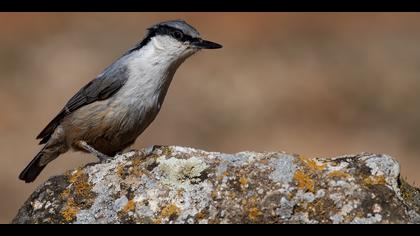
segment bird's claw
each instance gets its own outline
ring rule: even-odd
[[[149,146],[143,149],[142,152],[144,157],[146,157],[152,155],[155,150],[160,148],[164,146],[160,145],[151,145],[153,146]]]

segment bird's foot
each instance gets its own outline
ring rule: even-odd
[[[94,155],[98,158],[100,162],[104,162],[112,158],[112,157],[109,156],[102,153],[98,151],[94,148],[88,144],[84,141],[79,141],[78,143],[81,148],[89,152]]]
[[[111,159],[112,159],[112,157],[99,152],[94,154],[94,155],[98,158],[100,162],[105,162]]]
[[[140,152],[142,152],[144,157],[146,157],[152,155],[155,150],[160,148],[164,146],[161,145],[151,145],[153,146],[149,146],[145,148]]]

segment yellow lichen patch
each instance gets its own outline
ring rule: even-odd
[[[244,198],[241,202],[241,203],[245,212],[248,212],[248,217],[253,221],[257,220],[260,215],[261,217],[262,213],[256,206],[262,201],[255,196],[253,196],[245,200]]]
[[[92,189],[92,185],[86,182],[82,182],[75,185],[76,194],[84,198],[90,198],[92,195],[91,191]]]
[[[77,209],[76,208],[72,208],[70,207],[65,210],[61,211],[61,214],[63,218],[66,222],[70,222],[73,221],[77,213]]]
[[[324,164],[319,164],[313,159],[307,159],[300,156],[300,159],[312,170],[319,171],[323,171],[326,167],[326,165]]]
[[[297,170],[294,175],[294,180],[297,182],[298,188],[302,189],[306,189],[309,191],[314,193],[314,181],[309,177],[311,176],[306,175],[303,171]]]
[[[401,176],[400,179],[401,184],[400,186],[401,194],[404,200],[408,201],[412,201],[412,199],[416,199],[415,197],[418,193],[418,192],[417,188],[410,186],[407,182],[405,177],[404,180]],[[413,186],[415,186],[415,183],[413,183]]]
[[[166,147],[162,147],[162,154],[166,156],[170,156],[172,153],[172,151],[170,147],[164,146]]]
[[[215,190],[211,192],[211,197],[213,200],[217,199],[218,194],[219,193]]]
[[[140,158],[134,158],[132,161],[132,165],[135,167],[139,167],[142,162],[142,159]]]
[[[136,205],[134,200],[132,199],[133,200],[129,200],[122,210],[123,213],[127,213],[134,210]]]
[[[367,185],[382,185],[386,184],[386,180],[385,180],[384,176],[370,176],[366,178],[363,181],[364,184]]]
[[[121,178],[123,178],[125,174],[124,168],[125,167],[121,165],[117,167],[116,170],[117,175]]]
[[[87,199],[91,198],[93,196],[92,191],[92,185],[89,183],[87,174],[80,170],[77,170],[76,173],[72,174],[69,179],[69,181],[72,185],[74,187],[74,191],[77,196],[82,198]]]
[[[405,199],[412,199],[413,197],[413,192],[409,191],[403,191],[401,192],[403,199],[407,200]]]
[[[143,175],[143,173],[141,169],[141,163],[144,161],[140,158],[134,158],[132,161],[132,174],[135,176],[139,176]]]
[[[206,216],[206,214],[202,212],[198,212],[195,216],[195,217],[197,220],[201,220],[205,218]]]
[[[349,174],[342,171],[333,171],[329,173],[328,176],[328,177],[335,178],[333,177],[342,178],[349,178],[350,176]]]
[[[63,199],[67,199],[70,195],[70,190],[69,189],[65,189],[60,195],[61,198]]]
[[[162,218],[172,218],[177,217],[180,213],[181,212],[179,208],[174,204],[169,204],[171,205],[168,205],[162,209],[161,214],[160,214]]]
[[[79,169],[76,170],[72,173],[70,173],[69,180],[70,183],[74,183],[75,182],[83,175],[83,171]]]
[[[76,205],[73,199],[70,199],[67,203],[67,207],[63,210],[60,213],[63,218],[66,222],[70,222],[74,220],[79,210],[75,205]]]
[[[248,211],[248,216],[252,221],[256,221],[262,214],[262,213],[258,208],[254,207],[252,209],[251,207]]]
[[[242,188],[243,186],[243,188],[247,187],[248,183],[248,179],[246,177],[242,176],[241,176],[239,180],[239,182]]]
[[[65,222],[69,222],[73,221],[79,211],[88,207],[92,204],[95,195],[92,191],[92,186],[89,182],[87,174],[83,172],[83,171],[79,169],[68,174],[68,180],[69,184],[67,188],[63,190],[60,194],[60,198],[65,202],[66,202],[66,206],[60,212],[62,217]]]

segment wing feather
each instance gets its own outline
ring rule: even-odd
[[[43,144],[47,142],[57,127],[65,117],[80,108],[96,101],[104,100],[110,97],[114,94],[124,85],[128,78],[126,71],[126,67],[119,65],[112,65],[96,78],[91,81],[83,87],[69,100],[61,111],[57,115],[40,133],[36,138],[41,139],[40,144]]]

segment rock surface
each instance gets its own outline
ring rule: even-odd
[[[420,190],[410,186],[399,178],[399,164],[388,155],[366,154],[350,155],[332,158],[321,158],[309,159],[299,155],[283,153],[268,153],[242,152],[235,154],[227,154],[203,151],[190,148],[171,146],[156,149],[153,154],[146,157],[141,151],[135,151],[120,155],[105,163],[94,163],[60,176],[53,177],[37,189],[24,204],[12,223],[420,223]]]

